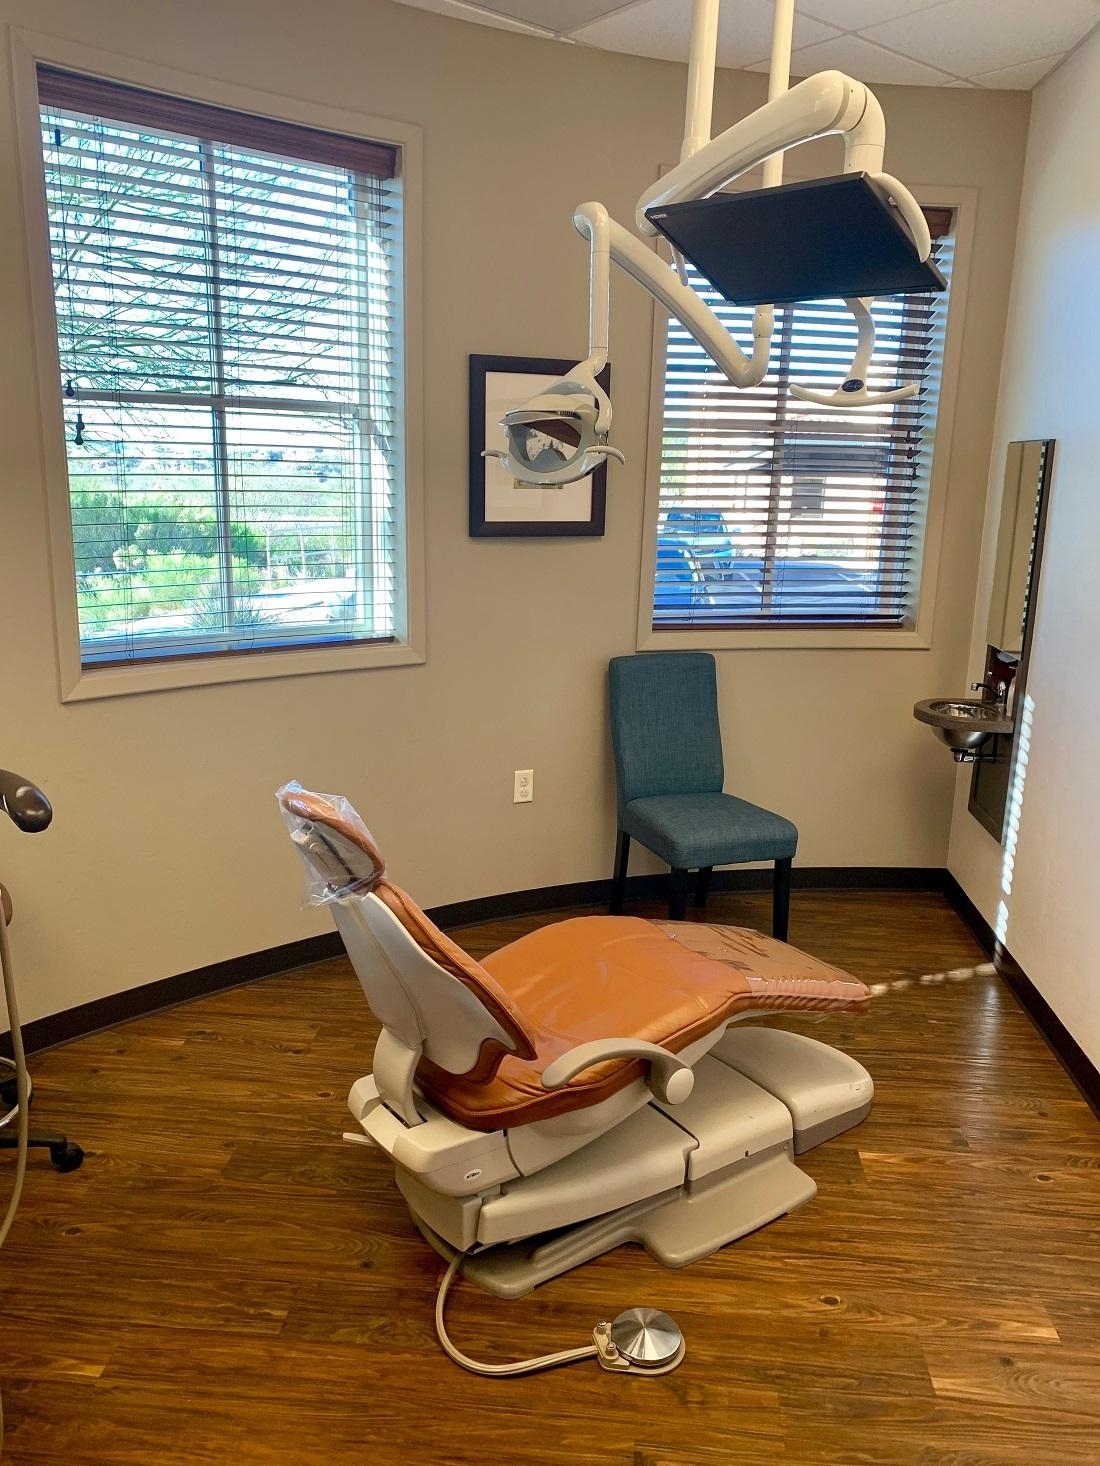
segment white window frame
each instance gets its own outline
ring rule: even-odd
[[[425,586],[424,582],[422,232],[422,130],[419,126],[227,83],[24,30],[13,30],[11,45],[39,399],[41,417],[60,696],[63,703],[187,687],[415,664],[426,661]],[[402,194],[402,246],[404,277],[404,486],[396,507],[395,542],[398,548],[395,640],[383,644],[307,645],[245,654],[233,653],[95,668],[82,666],[59,361],[47,209],[43,181],[36,66],[40,63],[227,108],[397,146]]]
[[[916,616],[912,625],[897,627],[794,627],[774,626],[653,628],[653,613],[664,416],[665,366],[668,316],[658,304],[653,308],[653,340],[639,603],[636,644],[637,650],[830,649],[925,650],[931,646],[946,504],[978,192],[972,187],[924,185],[909,187],[923,206],[950,208],[955,211],[955,250],[950,290],[939,403],[920,556],[921,564]],[[790,169],[788,181],[811,176]]]

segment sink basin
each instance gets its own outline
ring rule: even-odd
[[[977,699],[927,699],[914,706],[914,717],[932,726],[940,738],[952,751],[957,760],[962,761],[969,757],[976,757],[977,750],[992,736],[1010,734],[1013,730],[1013,721],[1003,708],[993,703]]]
[[[929,712],[943,716],[953,721],[966,722],[976,721],[985,725],[994,722],[1000,723],[1007,722],[1003,708],[989,703],[973,700],[930,700],[927,705]]]

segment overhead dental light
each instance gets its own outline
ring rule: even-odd
[[[679,164],[642,195],[635,210],[636,235],[613,220],[600,202],[581,203],[572,222],[590,246],[589,355],[559,381],[501,419],[508,446],[484,454],[498,459],[519,484],[556,488],[584,477],[609,457],[626,460],[607,440],[612,422],[611,402],[595,380],[608,361],[611,260],[625,270],[676,318],[737,388],[757,387],[768,371],[776,305],[840,296],[857,320],[857,349],[846,377],[831,394],[792,385],[792,396],[811,403],[842,408],[887,405],[916,395],[916,382],[880,392],[867,386],[876,333],[870,309],[873,297],[944,290],[946,282],[931,259],[931,237],[920,206],[901,182],[882,171],[886,127],[880,103],[866,86],[837,71],[825,71],[789,88],[795,0],[776,0],[768,102],[712,140],[710,135],[720,0],[694,0],[684,140]],[[786,150],[829,135],[844,137],[845,158],[842,176],[783,186],[783,160]],[[731,303],[755,306],[751,355],[746,353],[687,281],[686,259]],[[762,163],[764,188],[728,195],[719,191]],[[673,264],[667,264],[646,242],[664,234],[673,248]]]
[[[501,421],[508,439],[508,450],[487,449],[483,456],[500,458],[519,481],[545,487],[557,487],[588,475],[609,456],[625,463],[623,452],[606,444],[612,411],[609,397],[594,376],[606,363],[606,351],[598,367],[593,368],[591,357],[523,405],[509,411]]]

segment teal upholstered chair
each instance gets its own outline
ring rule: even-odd
[[[689,870],[698,871],[694,904],[704,907],[712,869],[718,865],[774,860],[773,934],[783,941],[787,937],[792,860],[797,846],[798,828],[784,817],[723,792],[724,774],[714,658],[708,653],[633,654],[613,658],[609,665],[610,713],[618,792],[618,843],[610,911],[621,914],[632,837],[671,866],[670,920],[685,917]]]

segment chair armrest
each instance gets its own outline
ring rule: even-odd
[[[686,1100],[693,1088],[694,1080],[692,1069],[669,1050],[649,1042],[626,1038],[596,1039],[575,1047],[551,1063],[540,1075],[542,1086],[549,1091],[562,1088],[579,1073],[604,1061],[622,1058],[646,1060],[648,1064],[646,1082],[657,1099],[673,1104]]]

